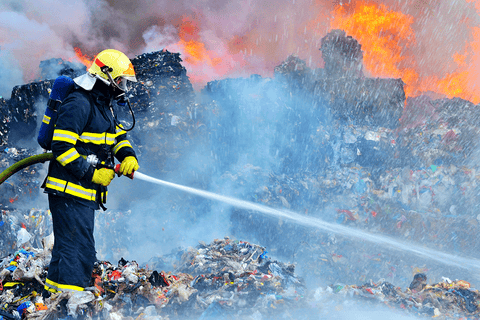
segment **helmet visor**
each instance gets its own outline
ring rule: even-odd
[[[127,79],[121,76],[119,77],[118,77],[114,80],[116,84],[119,88],[125,92],[127,91]]]
[[[121,89],[126,92],[127,90],[127,80],[130,81],[137,82],[136,77],[134,76],[119,76],[114,80],[117,86]]]

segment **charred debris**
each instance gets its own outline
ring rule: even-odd
[[[475,161],[478,137],[478,107],[469,101],[425,96],[406,99],[402,80],[371,78],[364,76],[361,45],[341,30],[333,30],[322,39],[320,51],[326,66],[321,69],[312,69],[294,54],[276,67],[273,79],[258,76],[210,81],[200,93],[195,93],[179,54],[163,51],[142,54],[132,59],[138,80],[130,89],[130,99],[137,118],[137,127],[129,136],[142,162],[142,170],[153,176],[220,193],[231,190],[230,196],[319,217],[325,220],[468,256],[476,256],[480,222],[476,212],[479,174]],[[372,303],[382,302],[399,310],[426,316],[456,317],[477,315],[478,293],[468,282],[447,277],[470,277],[467,271],[449,275],[443,274],[445,269],[424,259],[391,254],[388,250],[359,243],[340,235],[329,234],[232,207],[228,213],[230,224],[225,227],[231,237],[179,251],[169,256],[156,257],[145,264],[123,260],[126,243],[135,237],[135,230],[124,227],[130,213],[128,198],[145,196],[134,190],[126,193],[122,212],[112,210],[98,215],[96,226],[100,251],[113,253],[107,258],[119,264],[99,260],[92,282],[93,289],[77,302],[66,296],[41,300],[33,292],[39,292],[49,258],[48,241],[51,229],[46,208],[23,209],[22,203],[34,203],[40,196],[41,164],[26,169],[3,184],[0,196],[0,255],[3,259],[0,272],[0,316],[8,320],[20,317],[40,319],[62,315],[119,318],[229,317],[264,319],[287,313],[295,320],[298,310],[320,314],[347,297],[356,297]],[[41,63],[43,80],[14,88],[10,99],[0,99],[0,165],[3,170],[17,161],[40,151],[34,141],[53,80],[57,75],[77,76],[86,69],[56,58]],[[172,217],[188,210],[192,225],[214,206],[210,201],[173,194],[161,209]],[[118,109],[121,121],[130,122],[128,110]],[[234,239],[254,239],[263,246]]]

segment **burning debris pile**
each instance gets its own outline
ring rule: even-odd
[[[402,114],[405,98],[402,79],[378,79],[366,78],[363,74],[363,54],[360,44],[350,36],[346,36],[345,32],[341,30],[333,30],[322,39],[320,51],[325,62],[324,74],[315,82],[315,95],[326,100],[333,114],[339,118],[353,121],[357,125],[379,126],[393,129],[398,126],[398,121]]]
[[[310,70],[306,62],[293,55],[275,68],[273,79],[253,75],[248,78],[226,79],[209,82],[197,100],[179,54],[166,51],[143,54],[132,60],[139,82],[132,85],[129,97],[137,118],[137,127],[129,135],[140,159],[142,170],[152,175],[187,180],[188,184],[224,194],[231,190],[236,197],[321,218],[326,221],[386,235],[468,255],[475,255],[480,225],[475,212],[479,178],[477,169],[471,160],[476,148],[478,109],[470,102],[458,99],[409,98],[406,103],[402,79],[370,79],[363,74],[363,54],[360,44],[340,30],[334,30],[322,40],[321,50],[325,63],[325,69]],[[442,279],[442,268],[426,267],[428,261],[418,260],[422,270],[406,263],[401,256],[392,258],[388,249],[372,248],[342,236],[312,230],[287,221],[263,217],[245,210],[232,209],[228,231],[239,239],[254,239],[269,249],[271,255],[300,263],[300,270],[309,277],[306,282],[294,273],[293,266],[266,258],[265,248],[247,242],[224,239],[183,251],[181,256],[158,258],[169,262],[142,266],[122,260],[115,266],[106,261],[98,262],[91,288],[81,298],[64,294],[42,299],[38,294],[49,258],[48,249],[28,249],[27,232],[34,247],[41,247],[38,239],[49,234],[48,211],[15,210],[16,201],[38,196],[40,165],[25,170],[2,185],[0,233],[1,254],[5,257],[0,274],[3,285],[0,301],[7,307],[0,314],[7,319],[26,309],[24,316],[32,319],[64,314],[106,318],[234,317],[268,318],[312,308],[321,313],[339,298],[357,297],[421,315],[450,317],[477,315],[478,293],[465,282]],[[50,80],[15,87],[10,100],[0,99],[1,169],[36,152],[32,149],[19,148],[20,140],[33,138],[52,84]],[[97,243],[102,252],[110,251],[111,262],[118,256],[129,257],[125,241],[136,241],[135,230],[128,222],[136,219],[127,206],[137,190],[130,190],[123,211],[108,211],[96,220],[96,229],[104,233]],[[159,209],[171,217],[184,218],[194,223],[214,206],[210,202],[186,197],[175,199],[168,198]],[[403,291],[392,283],[409,284],[412,275],[428,269],[432,284]],[[305,286],[313,277],[332,284],[310,293]],[[47,77],[78,72],[66,63],[56,74],[43,73]],[[119,109],[120,120],[128,123],[131,119],[127,109]],[[156,228],[160,224],[148,222],[141,222]],[[376,283],[367,280],[384,278]],[[366,283],[358,286],[343,283]]]

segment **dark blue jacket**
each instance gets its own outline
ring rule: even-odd
[[[95,170],[86,160],[87,156],[93,154],[97,156],[100,161],[113,161],[113,155],[120,163],[127,156],[136,156],[125,131],[116,126],[110,109],[111,97],[111,92],[107,85],[98,80],[91,91],[87,91],[79,87],[72,91],[63,102],[59,109],[52,142],[52,151],[56,160],[50,161],[48,175],[44,184],[45,192],[52,193],[62,196],[71,197],[86,204],[95,209],[99,207],[100,199],[106,200],[106,188],[91,181]]]

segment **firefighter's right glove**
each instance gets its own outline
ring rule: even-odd
[[[139,168],[138,162],[136,158],[132,156],[127,156],[122,162],[120,168],[120,172],[124,175],[129,175],[134,171],[138,170]]]
[[[115,174],[114,170],[105,168],[100,168],[102,169],[95,169],[92,179],[92,182],[103,185],[104,187],[108,186],[113,179],[115,175]]]

